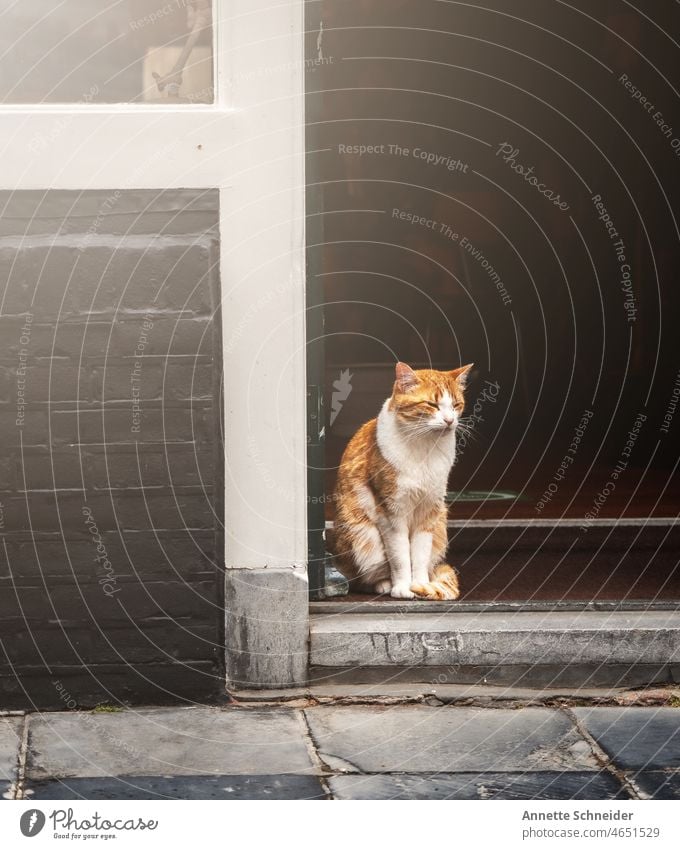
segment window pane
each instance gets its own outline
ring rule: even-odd
[[[0,1],[0,103],[70,103],[83,102],[212,103],[214,98],[212,58],[212,0],[63,0],[31,0],[27,2]]]

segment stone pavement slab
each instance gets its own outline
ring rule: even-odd
[[[143,776],[121,776],[114,778],[72,778],[59,781],[30,782],[25,793],[25,798],[39,800],[55,799],[64,800],[84,799],[91,800],[109,799],[152,800],[179,799],[216,800],[265,800],[324,799],[325,794],[318,778],[310,775],[283,775],[247,775]]]
[[[74,777],[101,777],[123,775],[157,776],[162,775],[245,775],[313,772],[300,715],[291,710],[262,708],[257,710],[206,708],[131,709],[115,713],[60,713],[39,715],[30,719],[27,778],[31,780]]]
[[[354,707],[318,707],[305,712],[320,758],[329,766],[345,772],[503,772],[541,770],[598,771],[599,766],[588,743],[577,731],[567,716],[559,711],[540,708],[527,708],[523,710],[418,706],[401,707],[368,706]]]
[[[648,770],[668,768],[680,768],[680,709],[667,707],[603,707],[599,708],[577,708],[574,712],[585,728],[619,767],[625,769]]]
[[[635,783],[644,796],[655,799],[664,800],[680,800],[680,771],[644,771],[634,776]]]
[[[627,799],[632,791],[622,776],[623,771],[644,798],[680,799],[680,709],[661,707],[597,707],[568,710],[557,707],[529,706],[509,708],[504,701],[491,706],[396,704],[275,705],[130,709],[117,712],[70,712],[0,718],[0,794],[7,798],[15,781],[23,722],[28,721],[28,748],[25,780],[19,787],[25,799],[324,799],[327,786],[334,798],[405,799]],[[616,769],[604,770],[594,753],[598,746],[612,758]],[[322,786],[320,761],[324,766],[326,783]]]
[[[23,718],[7,717],[0,717],[0,798],[7,793],[12,782],[16,781]]]
[[[335,799],[366,799],[389,800],[394,799],[465,800],[488,799],[626,799],[630,798],[613,776],[604,772],[550,772],[528,773],[491,773],[372,775],[340,775],[329,778],[329,786]]]

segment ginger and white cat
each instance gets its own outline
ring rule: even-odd
[[[463,391],[471,365],[448,371],[414,370],[404,363],[398,363],[392,396],[386,400],[378,417],[364,424],[351,439],[340,462],[335,493],[336,515],[331,546],[337,567],[350,581],[351,588],[362,592],[389,593],[394,598],[458,599],[460,593],[457,574],[444,560],[447,544],[445,495],[449,473],[455,459],[457,426],[464,407]]]

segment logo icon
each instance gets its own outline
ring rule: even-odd
[[[330,425],[332,426],[341,410],[343,406],[343,402],[347,400],[352,391],[351,380],[353,376],[348,369],[344,369],[340,374],[339,379],[333,382],[333,389],[331,405]]]
[[[27,837],[34,837],[43,829],[46,819],[44,813],[37,809],[31,809],[24,812],[20,819],[20,828],[23,835]]]

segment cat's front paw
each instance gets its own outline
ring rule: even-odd
[[[398,584],[393,586],[389,595],[393,598],[402,599],[411,599],[415,598],[415,594],[410,590],[409,584],[403,583],[405,584]]]

